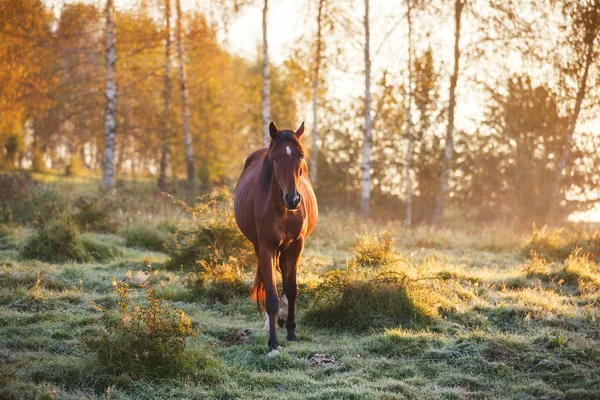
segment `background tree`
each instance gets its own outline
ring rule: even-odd
[[[105,119],[105,133],[104,146],[103,169],[103,176],[102,180],[104,188],[112,188],[114,179],[114,161],[116,128],[117,93],[115,73],[116,55],[116,49],[115,44],[116,40],[115,29],[115,13],[113,0],[107,0],[106,5],[106,73],[105,94],[106,98]]]
[[[164,101],[163,124],[163,141],[161,149],[161,153],[160,170],[158,184],[159,189],[164,190],[166,189],[166,183],[168,162],[170,131],[170,93],[171,89],[170,82],[171,45],[170,13],[171,9],[170,0],[165,0],[164,5],[165,9],[164,13],[165,23],[165,52],[164,71],[165,75],[164,84]]]
[[[270,97],[269,66],[268,47],[267,30],[268,8],[268,0],[264,0],[262,15],[263,52],[263,63],[262,74],[263,78],[262,93],[262,121],[263,143],[265,147],[268,146],[270,140],[269,135],[269,126],[271,118],[270,113]]]
[[[370,173],[371,175],[370,167],[371,145],[372,138],[371,125],[371,67],[369,17],[369,0],[365,0],[364,29],[365,34],[364,51],[365,73],[364,127],[363,157],[361,198],[360,207],[360,211],[363,218],[368,218],[370,210]]]
[[[554,208],[559,206],[559,194],[563,181],[564,170],[567,164],[573,144],[573,139],[576,129],[583,102],[587,92],[588,78],[591,65],[597,61],[599,52],[597,42],[600,35],[600,0],[584,0],[582,1],[562,1],[558,2],[562,8],[562,12],[568,23],[565,27],[568,50],[573,56],[572,60],[563,66],[563,71],[570,75],[576,83],[577,87],[575,98],[571,113],[570,123],[566,133],[566,142],[556,165],[554,183],[549,196]]]
[[[186,68],[184,59],[185,55],[185,51],[183,39],[182,14],[180,0],[176,0],[176,6],[177,20],[176,24],[177,52],[180,88],[182,103],[182,117],[184,142],[186,153],[187,175],[188,183],[193,185],[195,172],[194,167],[194,153],[190,131],[189,122],[190,117],[189,102],[189,94],[188,89]]]
[[[312,156],[310,162],[310,177],[313,184],[315,186],[317,181],[318,161],[318,109],[319,87],[319,79],[320,67],[322,56],[322,35],[323,11],[325,0],[317,0],[317,22],[316,43],[316,47],[314,59],[314,73],[312,85],[313,91],[312,107],[313,111],[312,144]]]
[[[454,125],[456,102],[456,88],[459,75],[461,21],[463,9],[467,0],[455,0],[454,9],[454,20],[455,24],[454,29],[454,65],[452,74],[450,78],[448,116],[446,137],[445,140],[444,155],[440,180],[440,188],[434,211],[432,222],[437,225],[441,225],[442,223],[448,197],[450,172],[452,167],[453,145]]]

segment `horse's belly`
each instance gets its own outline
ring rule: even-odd
[[[239,182],[234,195],[234,210],[236,222],[243,235],[254,244],[258,242],[256,225],[255,220],[253,203],[254,203],[252,187],[252,183],[250,179],[246,179]]]

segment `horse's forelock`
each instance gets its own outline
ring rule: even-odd
[[[292,130],[281,130],[278,139],[271,143],[270,150],[271,152],[276,151],[283,142],[287,141],[291,141],[304,153],[304,147]]]

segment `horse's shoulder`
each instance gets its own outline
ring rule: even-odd
[[[258,160],[262,160],[265,156],[268,151],[268,149],[264,148],[256,151],[251,154],[248,157],[245,162],[244,166],[244,170],[245,170],[256,161]]]

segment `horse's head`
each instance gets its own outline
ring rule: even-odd
[[[272,140],[269,149],[268,157],[272,160],[273,166],[274,176],[283,193],[283,200],[288,210],[297,210],[301,201],[301,197],[298,189],[300,179],[306,166],[304,164],[304,148],[301,143],[301,137],[304,132],[304,124],[303,122],[296,132],[289,130],[279,130],[272,121],[269,128]]]

